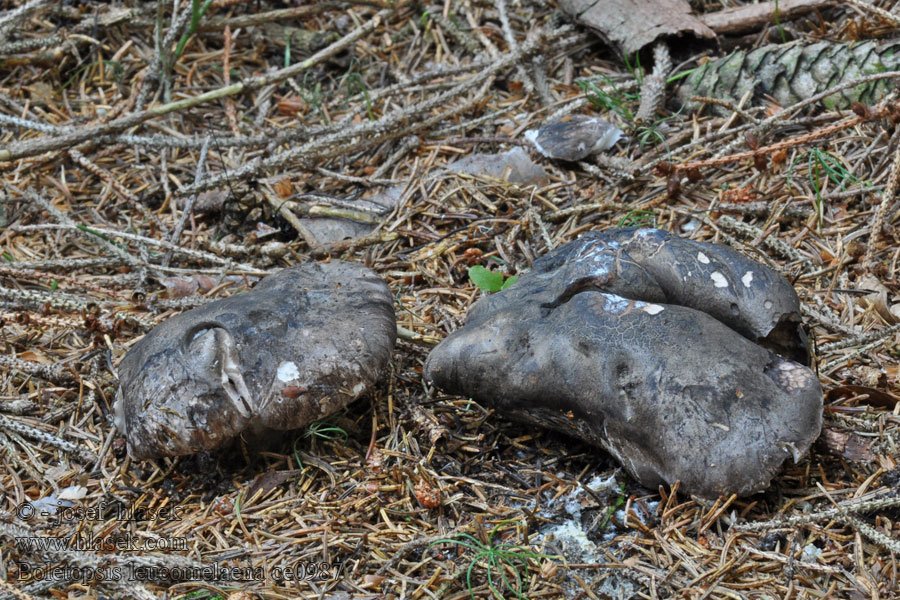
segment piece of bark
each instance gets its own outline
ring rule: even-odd
[[[694,14],[687,0],[559,0],[560,8],[580,23],[593,29],[609,43],[618,47],[627,56],[632,56],[660,38],[668,39],[689,37],[704,41],[716,39],[715,33]]]
[[[829,0],[781,0],[777,2],[772,1],[729,8],[699,16],[700,20],[717,34],[722,35],[737,35],[759,30],[766,26],[775,25],[799,17],[816,9],[834,4]]]

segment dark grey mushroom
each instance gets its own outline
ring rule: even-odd
[[[377,380],[389,360],[397,334],[392,295],[386,283],[366,266],[334,260],[328,263],[309,263],[285,269],[260,281],[253,289],[180,314],[161,323],[130,349],[118,368],[120,383],[116,403],[116,425],[126,435],[129,454],[136,458],[182,455],[218,447],[250,427],[257,431],[296,429],[336,412],[355,399]]]
[[[809,357],[796,294],[783,276],[727,247],[683,239],[655,229],[620,229],[602,233],[592,232],[538,260],[533,269],[505,291],[480,299],[472,308],[465,325],[432,350],[425,367],[425,378],[448,392],[472,397],[511,417],[564,432],[606,448],[639,482],[649,487],[681,481],[684,491],[707,497],[733,493],[748,494],[765,488],[788,456],[798,461],[819,434],[822,423],[823,392],[815,374],[805,365]]]
[[[573,161],[581,160],[594,153],[609,149],[622,137],[623,131],[601,118],[584,115],[568,115],[534,130],[526,131],[524,135],[542,155],[549,158]]]

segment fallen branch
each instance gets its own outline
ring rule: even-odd
[[[798,17],[818,9],[835,4],[829,0],[779,0],[739,6],[701,15],[700,20],[717,34],[724,35],[735,35],[759,30],[765,27]]]

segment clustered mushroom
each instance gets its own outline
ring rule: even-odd
[[[683,239],[655,229],[618,229],[589,233],[536,261],[533,269],[505,291],[481,298],[469,312],[467,323],[430,352],[424,377],[446,392],[472,397],[512,418],[558,430],[606,448],[640,483],[651,487],[680,481],[686,491],[703,496],[751,493],[765,488],[787,458],[800,459],[821,431],[823,394],[816,375],[807,367],[810,357],[800,319],[799,301],[791,285],[776,272],[727,247]],[[397,333],[392,298],[385,282],[362,265],[335,261],[300,265],[265,278],[252,290],[184,313],[159,325],[129,351],[121,363],[115,421],[128,438],[129,453],[136,458],[185,454],[218,447],[248,428],[291,430],[338,411],[373,385],[389,360]]]
[[[505,291],[481,299],[470,309],[466,324],[430,352],[424,378],[447,392],[472,397],[508,416],[569,434],[605,448],[640,482],[649,487],[681,481],[683,491],[709,497],[733,493],[748,494],[765,488],[788,456],[798,461],[817,437],[822,425],[823,393],[815,374],[805,364],[810,359],[800,321],[799,301],[791,285],[779,274],[727,247],[682,239],[656,229],[620,229],[601,233],[593,231],[537,260],[533,269]]]

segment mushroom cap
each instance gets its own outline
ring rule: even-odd
[[[158,325],[128,351],[118,368],[120,384],[116,402],[117,427],[126,435],[129,454],[136,458],[182,455],[218,447],[248,428],[281,430],[296,429],[336,412],[354,400],[376,381],[389,360],[397,336],[392,294],[384,281],[364,265],[334,260],[328,263],[308,263],[285,269],[260,281],[253,289],[177,315]]]
[[[582,160],[591,154],[611,148],[623,135],[622,131],[604,119],[583,115],[567,115],[535,130],[525,131],[525,138],[532,142],[537,150],[546,158],[574,161]]]
[[[681,481],[683,490],[708,498],[731,493],[746,494],[765,488],[788,456],[798,461],[821,431],[823,392],[813,371],[792,359],[808,359],[799,318],[799,302],[790,284],[773,271],[726,247],[685,240],[654,229],[625,229],[589,234],[537,260],[533,269],[505,291],[480,299],[470,312],[465,326],[448,336],[427,358],[424,377],[446,391],[472,397],[514,418],[555,429],[604,447],[640,482],[649,487]]]

